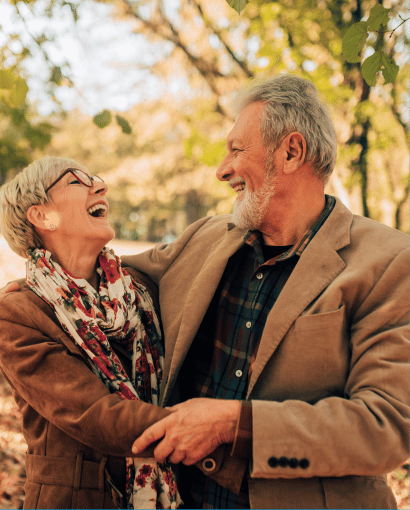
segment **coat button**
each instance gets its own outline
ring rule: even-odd
[[[204,471],[209,472],[210,472],[214,471],[216,467],[216,463],[214,459],[212,458],[205,458],[202,462],[202,467]]]
[[[289,459],[289,467],[293,469],[297,468],[299,464],[298,459],[294,458],[290,458],[292,459]]]
[[[275,457],[270,457],[268,460],[268,465],[273,468],[276,468],[279,464],[279,460]]]
[[[300,468],[305,469],[307,469],[309,467],[310,463],[308,459],[304,458],[300,460],[299,463]]]
[[[289,462],[287,457],[282,456],[281,458],[280,456],[278,463],[279,461],[279,466],[283,468],[287,467],[288,466],[288,462]]]

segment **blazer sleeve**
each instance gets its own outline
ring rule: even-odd
[[[159,310],[159,299],[158,286],[154,283],[150,277],[145,274],[130,267],[125,267],[126,270],[130,275],[138,284],[142,284],[147,290],[153,301],[154,306],[158,312]]]
[[[133,441],[149,426],[169,414],[168,410],[136,400],[122,400],[118,395],[110,393],[102,381],[89,369],[81,355],[69,350],[60,339],[64,334],[45,313],[29,300],[23,300],[23,291],[6,295],[0,302],[0,367],[17,394],[45,419],[78,441],[107,455],[122,456],[132,456],[131,449]],[[51,329],[55,334],[50,336]]]
[[[408,459],[409,453],[409,344],[408,339],[409,299],[408,279],[409,257],[408,250],[404,250],[393,259],[350,319],[350,365],[345,386],[344,396],[331,396],[322,399],[313,404],[296,400],[286,400],[282,402],[252,400],[253,424],[253,450],[251,476],[257,478],[341,477],[351,475],[377,476],[389,472]]]
[[[135,255],[127,255],[120,257],[124,267],[129,267],[142,272],[149,276],[152,281],[158,285],[163,275],[181,253],[187,244],[198,230],[210,220],[212,220],[212,217],[205,217],[190,225],[178,239],[169,244],[159,244],[151,249]]]

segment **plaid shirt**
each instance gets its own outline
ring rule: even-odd
[[[264,245],[262,234],[258,231],[249,231],[244,238],[244,244],[229,260],[218,288],[194,340],[192,349],[188,355],[186,362],[185,382],[195,390],[185,397],[204,397],[245,400],[249,381],[254,362],[267,317],[298,261],[301,254],[327,218],[334,206],[335,198],[326,195],[326,205],[318,220],[308,229],[300,241],[289,247],[275,247]],[[247,492],[238,496],[220,486],[197,470],[191,470],[189,484],[196,508],[250,508]],[[189,380],[195,383],[191,386]]]

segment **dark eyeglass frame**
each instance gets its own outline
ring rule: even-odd
[[[80,183],[87,187],[93,187],[93,181],[101,183],[105,183],[102,178],[98,176],[90,176],[83,171],[79,169],[73,168],[68,168],[44,191],[47,192],[60,180],[67,174],[70,173],[77,179],[81,182]]]

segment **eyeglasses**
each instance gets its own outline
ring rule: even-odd
[[[89,176],[88,174],[81,170],[73,168],[68,168],[44,191],[47,192],[61,179],[68,173],[73,174],[80,182],[82,184],[87,187],[93,187],[93,181],[100,183],[104,183],[103,179],[98,176]]]

